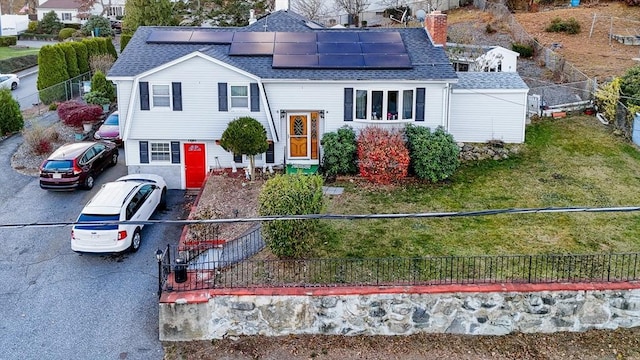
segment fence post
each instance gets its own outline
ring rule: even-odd
[[[529,257],[529,261],[528,278],[528,283],[531,283],[532,271],[532,255],[530,255]]]
[[[610,280],[611,263],[611,254],[608,254],[608,258],[607,275],[607,282],[611,281]]]

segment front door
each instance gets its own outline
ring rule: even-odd
[[[289,136],[289,158],[308,159],[309,157],[310,148],[309,129],[309,116],[306,114],[295,114],[289,116],[289,124],[288,128]]]
[[[201,143],[184,143],[185,165],[185,178],[186,188],[200,188],[202,185],[206,175],[205,144]]]

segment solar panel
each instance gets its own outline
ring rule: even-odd
[[[231,44],[233,37],[233,32],[216,32],[208,31],[194,30],[189,43],[206,44]]]
[[[317,44],[318,54],[358,54],[362,53],[362,51],[359,43],[327,43],[319,42]]]
[[[150,34],[147,39],[147,43],[188,43],[191,37],[193,31],[182,31],[160,30],[153,30]]]
[[[361,42],[366,43],[402,43],[402,39],[399,32],[359,32],[358,34]]]
[[[406,50],[404,45],[401,41],[400,43],[361,43],[362,53],[366,54],[370,53],[385,54],[406,54]]]
[[[273,53],[274,43],[261,43],[239,42],[233,42],[230,47],[229,55],[272,55]]]
[[[276,32],[275,39],[275,43],[305,43],[316,42],[316,34],[309,32],[304,33],[284,32]]]
[[[412,68],[411,64],[408,54],[364,54],[364,68],[383,68],[390,69],[394,68],[398,69],[405,68]]]
[[[251,42],[256,43],[265,42],[269,42],[274,43],[275,33],[273,32],[235,32],[233,39],[233,43],[240,42]]]
[[[359,42],[358,32],[317,32],[317,42],[329,42],[354,43]]]
[[[277,68],[318,68],[318,55],[283,55],[275,54],[273,57],[272,67]]]
[[[354,54],[344,55],[320,54],[318,57],[318,67],[323,68],[361,68],[365,67],[363,55],[356,55]]]
[[[317,46],[315,42],[309,43],[283,43],[275,42],[274,54],[317,54]]]

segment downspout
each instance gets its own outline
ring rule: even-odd
[[[445,129],[447,133],[449,133],[450,121],[451,103],[450,99],[452,90],[451,83],[446,83],[446,85],[444,89],[445,94],[443,101],[444,101],[443,108],[446,109],[443,115],[443,126]]]
[[[262,98],[264,99],[263,104],[266,110],[266,114],[268,118],[268,123],[271,131],[273,135],[273,139],[274,143],[278,143],[279,141],[279,136],[274,121],[265,89],[262,82],[258,82],[258,85],[263,95]]]

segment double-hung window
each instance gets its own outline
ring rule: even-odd
[[[230,86],[230,90],[231,108],[241,108],[245,109],[249,108],[249,97],[248,86]]]
[[[155,84],[151,86],[152,88],[152,107],[163,107],[170,108],[171,104],[171,100],[170,85],[165,85]]]
[[[150,145],[150,160],[160,162],[167,162],[171,161],[171,152],[170,143],[166,142],[159,142],[155,143],[153,141]]]
[[[61,21],[71,21],[72,19],[72,14],[67,12],[63,12],[62,14],[61,12]]]
[[[414,99],[414,90],[389,90],[385,91],[381,90],[356,90],[355,95],[355,118],[358,120],[409,120],[413,119]]]

